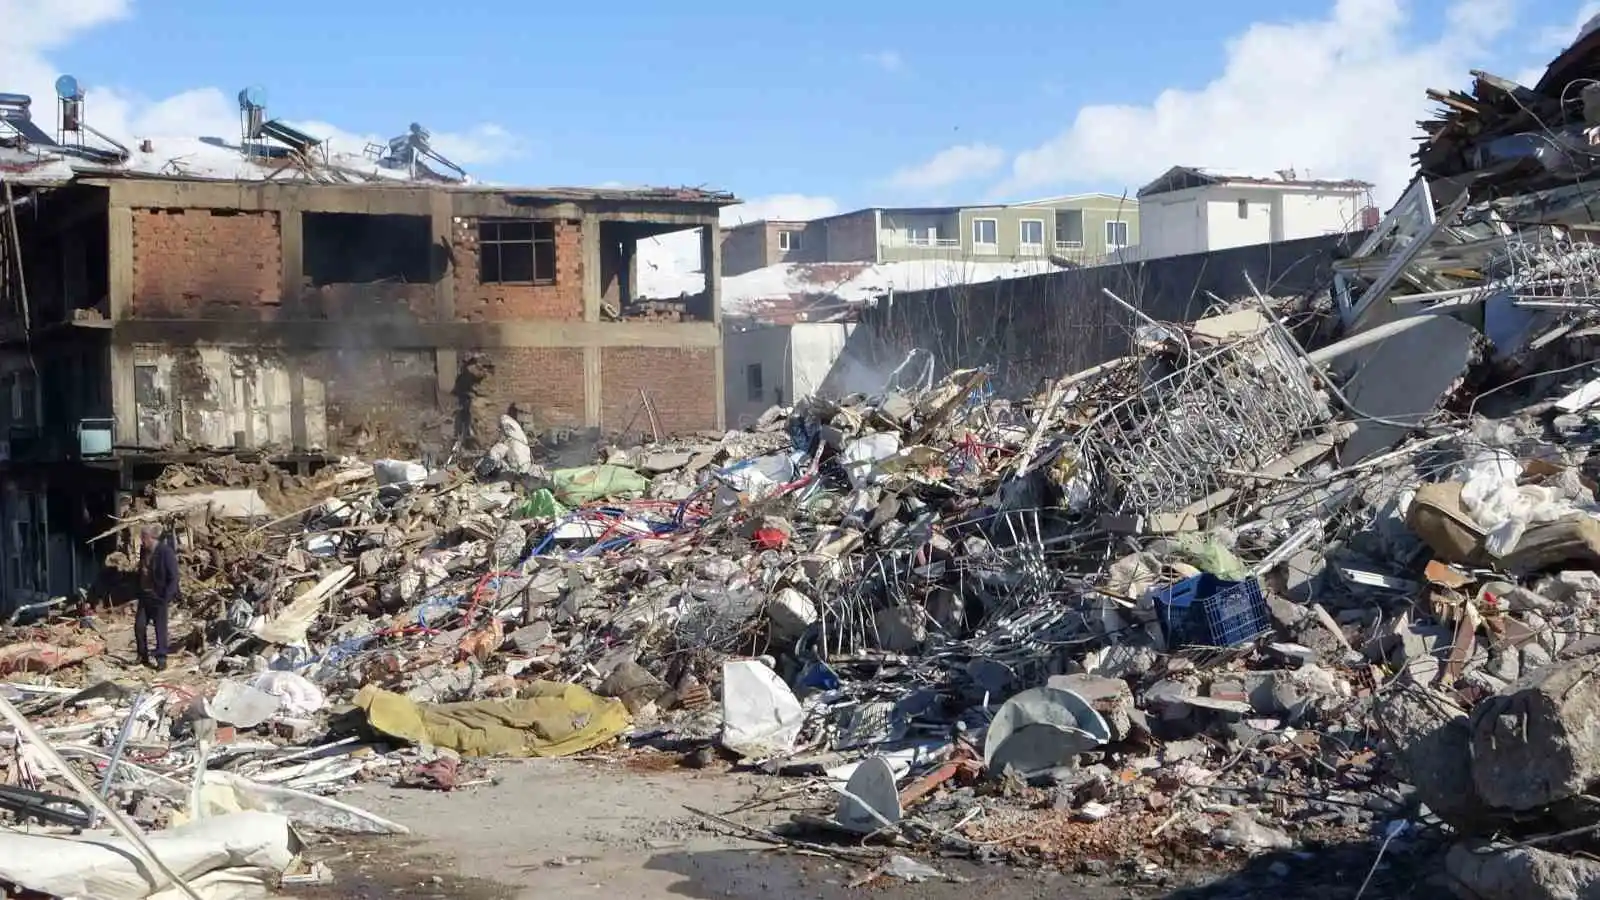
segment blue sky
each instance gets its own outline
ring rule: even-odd
[[[1306,167],[1324,175],[1369,177],[1388,190],[1402,176],[1414,120],[1427,108],[1421,87],[1465,87],[1468,67],[1518,75],[1548,60],[1582,15],[1573,0],[1322,0],[1238,0],[1201,7],[1189,2],[1063,3],[1058,14],[935,0],[770,4],[725,0],[575,4],[487,2],[448,4],[393,0],[378,4],[286,0],[250,5],[197,0],[71,0],[86,7],[75,24],[0,39],[0,79],[7,75],[7,42],[25,41],[21,58],[115,92],[128,128],[163,100],[213,87],[229,98],[248,83],[266,86],[273,116],[331,123],[354,135],[392,136],[416,119],[438,133],[455,133],[476,177],[527,184],[649,183],[718,186],[750,198],[786,197],[808,210],[885,203],[937,203],[1094,190],[1122,193],[1176,163],[1251,168]],[[0,23],[20,8],[43,9],[45,0],[0,0]],[[214,130],[219,115],[213,102],[203,117]],[[942,165],[923,166],[950,147]]]

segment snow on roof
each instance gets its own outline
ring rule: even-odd
[[[407,170],[388,168],[366,155],[330,151],[325,164],[319,163],[308,171],[285,158],[248,157],[241,149],[218,140],[189,137],[147,138],[130,147],[130,156],[123,164],[101,162],[48,148],[21,149],[0,147],[0,171],[17,176],[17,180],[38,184],[63,183],[76,177],[108,174],[160,176],[206,180],[320,180],[341,175],[351,180],[406,182],[413,180]]]
[[[1366,190],[1374,187],[1371,183],[1355,179],[1328,179],[1296,178],[1293,169],[1267,176],[1217,168],[1189,166],[1173,166],[1138,190],[1137,195],[1141,197],[1154,194],[1171,192],[1206,184],[1243,184],[1269,186],[1310,187],[1328,190]]]
[[[1046,259],[1035,259],[1017,262],[909,261],[877,264],[863,263],[782,263],[721,279],[722,310],[725,315],[755,315],[770,307],[786,307],[802,302],[815,303],[859,304],[890,292],[914,291],[1035,275],[1057,270]],[[705,278],[698,272],[640,269],[640,294],[646,297],[673,297],[702,291]]]

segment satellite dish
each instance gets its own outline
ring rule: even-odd
[[[67,73],[55,80],[55,88],[58,98],[65,100],[76,100],[82,97],[80,85],[75,77]]]
[[[238,100],[241,109],[260,108],[265,108],[267,99],[265,89],[259,86],[251,86],[239,91]]]

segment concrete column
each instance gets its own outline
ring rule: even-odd
[[[282,210],[277,212],[280,241],[281,270],[280,277],[280,301],[288,309],[299,309],[304,279],[304,256],[303,223],[301,214],[294,210]]]
[[[720,331],[722,323],[721,296],[721,242],[720,225],[715,222],[702,227],[702,265],[705,276],[705,286],[713,322]],[[726,387],[724,375],[724,339],[719,341],[714,351],[714,371],[713,375],[714,391],[715,423],[719,430],[726,428]]]
[[[133,233],[133,210],[125,205],[113,205],[108,208],[108,291],[109,319],[114,323],[130,318],[133,304],[135,269]],[[115,444],[132,445],[137,442],[137,410],[134,371],[135,363],[132,347],[118,342],[117,333],[113,325],[108,346],[107,370],[110,376],[111,398]]]
[[[434,284],[436,321],[443,323],[453,322],[456,317],[454,251],[455,219],[452,194],[444,191],[434,191],[430,197],[431,224],[430,243],[444,257]],[[458,401],[454,394],[459,372],[459,357],[456,349],[435,347],[436,387],[436,404],[440,410],[452,409]]]
[[[108,283],[109,319],[114,322],[128,318],[132,307],[134,281],[133,210],[126,206],[111,206],[108,210]]]
[[[583,310],[583,321],[596,323],[600,321],[603,290],[601,274],[601,220],[597,215],[590,213],[583,216],[580,236]],[[598,428],[603,427],[603,347],[586,345],[583,349],[584,393],[584,422],[587,427]]]
[[[114,441],[117,445],[132,446],[137,443],[137,428],[138,416],[135,374],[135,355],[131,345],[119,343],[113,329],[108,351],[108,370],[110,374],[111,386],[112,415],[114,420]]]

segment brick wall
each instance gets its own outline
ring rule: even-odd
[[[481,284],[478,250],[478,221],[472,218],[460,218],[455,221],[452,253],[455,283],[455,304],[457,320],[469,322],[499,322],[517,320],[581,320],[583,315],[581,226],[578,222],[560,221],[555,225],[556,277],[554,285]]]
[[[664,436],[676,433],[716,428],[715,358],[713,349],[631,348],[606,348],[602,350],[602,429],[608,433],[625,433],[631,436],[648,436],[651,431],[649,416],[642,410],[641,387],[647,393],[654,407],[658,424]]]
[[[575,348],[499,348],[478,352],[479,358],[488,364],[477,368],[483,375],[471,389],[469,402],[475,432],[486,444],[495,440],[498,433],[498,419],[513,403],[517,406],[521,420],[536,431],[557,426],[574,427],[583,426],[585,415],[585,386],[583,350]]]
[[[761,224],[749,227],[726,229],[721,232],[721,274],[725,277],[731,277],[769,265],[766,230]]]
[[[826,220],[826,259],[831,262],[854,261],[874,261],[877,256],[877,216],[874,210],[868,209],[857,213]]]
[[[337,350],[308,354],[301,358],[306,376],[321,380],[324,386],[328,450],[335,452],[357,453],[369,458],[378,454],[414,456],[424,449],[448,448],[454,433],[454,414],[437,406],[438,381],[433,350]]]
[[[282,265],[278,215],[274,212],[241,212],[188,209],[137,209],[133,211],[134,282],[131,314],[137,316],[164,318],[262,318],[274,314],[280,303]]]

